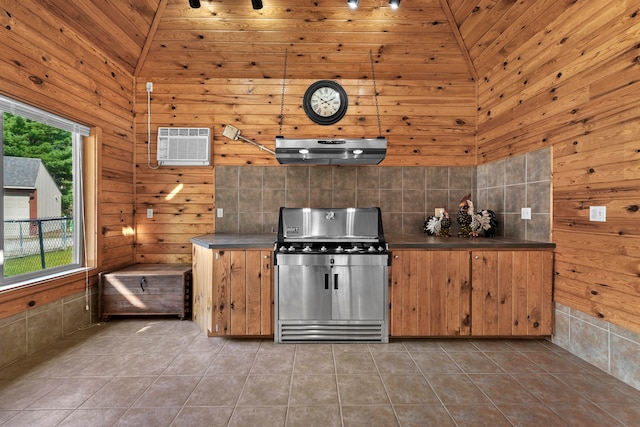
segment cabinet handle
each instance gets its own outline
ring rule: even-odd
[[[140,281],[140,286],[143,292],[145,292],[144,286],[146,283],[146,277],[143,276]]]
[[[264,259],[268,259],[269,257],[269,255],[265,255],[264,258]]]
[[[400,256],[396,255],[395,254],[394,259],[398,259],[399,257]]]
[[[479,259],[479,256],[477,255],[473,257],[475,258],[473,259]]]
[[[325,274],[325,290],[328,290],[329,288],[329,276],[326,272]]]
[[[338,290],[338,274],[334,274],[334,289],[337,290]]]

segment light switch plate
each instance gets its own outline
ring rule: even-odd
[[[521,219],[531,220],[531,208],[526,207],[521,209]]]
[[[606,206],[590,206],[590,213],[589,220],[595,222],[606,222]]]
[[[223,218],[223,208],[217,208],[217,217],[219,218]]]
[[[147,211],[147,218],[153,218],[153,210],[152,208],[148,208]]]

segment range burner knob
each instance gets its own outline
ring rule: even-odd
[[[368,252],[375,252],[376,250],[376,249],[372,244],[370,247],[369,245]]]
[[[326,246],[322,246],[320,249],[320,252],[327,252],[327,250]]]
[[[385,250],[383,246],[379,246],[378,249],[379,252],[384,252],[384,250]]]
[[[310,245],[306,245],[303,249],[303,252],[308,252],[312,251],[312,249]]]
[[[289,246],[288,251],[293,252],[291,251],[295,251],[295,249],[294,245],[290,245],[292,246]]]
[[[339,253],[344,251],[345,250],[341,247],[343,246],[338,246],[337,248],[336,246],[335,252]]]
[[[279,251],[282,252],[286,252],[287,249],[286,248],[283,244],[281,247],[280,245]]]

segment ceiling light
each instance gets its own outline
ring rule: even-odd
[[[360,0],[347,0],[347,2],[350,8],[354,9],[357,8],[359,1]]]
[[[199,8],[201,7],[200,2],[200,0],[189,0],[189,4],[191,8]]]
[[[397,9],[399,7],[400,1],[401,0],[389,0],[389,5],[391,9]]]
[[[264,8],[263,7],[262,0],[252,0],[252,3],[253,9],[257,9],[256,10]]]

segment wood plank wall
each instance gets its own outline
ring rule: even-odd
[[[555,260],[555,301],[621,326],[640,332],[640,131],[640,9],[637,1],[610,0],[594,2],[553,2],[556,20],[537,21],[533,12],[520,18],[519,22],[529,22],[524,30],[514,23],[495,44],[481,52],[471,51],[479,71],[479,121],[478,150],[480,164],[549,146],[553,147],[553,240],[557,245]],[[589,222],[589,206],[607,206],[607,223]]]
[[[214,167],[162,167],[158,170],[147,167],[156,165],[157,127],[162,126],[210,127],[213,132],[213,165],[271,165],[279,167],[273,156],[249,144],[224,138],[222,132],[227,123],[240,129],[243,135],[274,150],[274,137],[280,132],[279,118],[282,105],[282,79],[220,79],[171,77],[138,76],[136,88],[136,221],[137,225],[136,262],[191,262],[189,237],[214,232]],[[475,82],[469,81],[435,79],[431,81],[377,81],[378,99],[382,132],[389,140],[388,155],[381,166],[467,166],[475,164]],[[378,125],[373,84],[370,80],[346,80],[338,80],[346,89],[350,105],[344,119],[334,126],[320,126],[313,123],[305,116],[302,106],[302,98],[306,88],[316,80],[287,80],[285,84],[283,135],[287,137],[377,137]],[[148,139],[146,82],[152,82],[151,105],[151,154],[149,163],[146,143]],[[154,208],[154,218],[146,218],[146,208]],[[177,194],[172,198],[166,197],[175,190]]]
[[[52,14],[38,2],[25,2],[17,0],[5,0],[0,6],[0,93],[13,98],[42,108],[92,127],[95,138],[98,180],[96,189],[98,193],[96,227],[98,253],[95,262],[97,268],[89,279],[94,283],[97,272],[133,262],[133,233],[125,234],[123,230],[133,226],[133,96],[133,78],[131,73],[121,68]],[[84,288],[85,274],[80,274],[39,287],[37,291],[28,289],[0,294],[0,318],[27,309],[27,301],[34,300],[37,306],[76,292]]]

